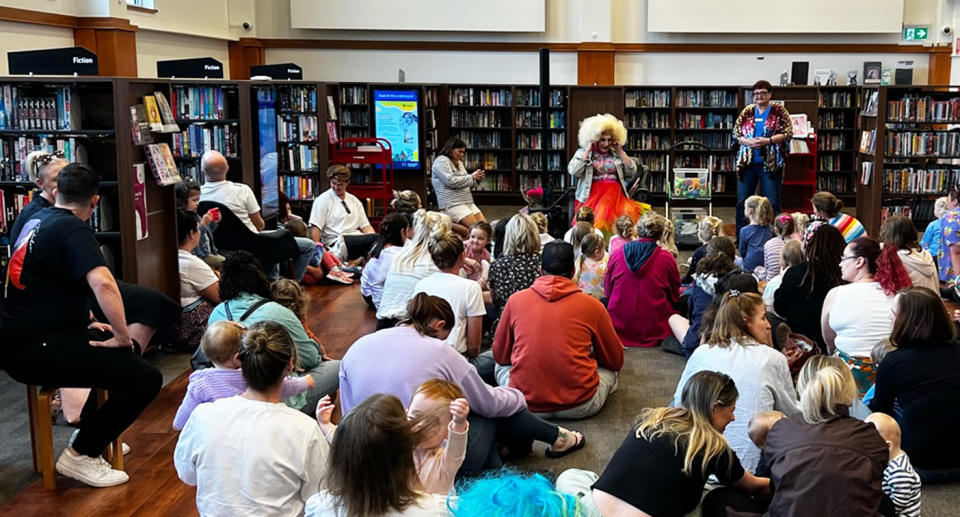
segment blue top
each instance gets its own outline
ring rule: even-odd
[[[702,318],[703,314],[705,313],[713,299],[713,295],[707,292],[699,284],[695,283],[689,290],[688,305],[690,320],[690,325],[688,331],[683,340],[682,347],[686,357],[690,357],[694,351],[700,344],[701,336],[700,337]]]
[[[768,105],[766,109],[762,112],[756,107],[754,111],[755,118],[754,123],[754,137],[762,137],[764,134],[764,127],[772,105]],[[759,152],[753,152],[753,163],[763,163],[763,155]]]
[[[941,251],[942,223],[940,219],[936,219],[928,224],[920,242],[921,246],[931,254],[937,260]]]
[[[774,237],[773,229],[769,226],[762,226],[751,224],[741,228],[740,235],[738,241],[738,250],[743,260],[742,265],[743,271],[752,275],[755,268],[764,264],[764,245],[770,238]]]

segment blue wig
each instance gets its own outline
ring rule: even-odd
[[[574,517],[580,516],[579,502],[574,496],[557,492],[552,483],[540,474],[522,474],[508,470],[503,470],[490,476],[470,481],[459,487],[459,501],[448,501],[448,507],[455,517]]]

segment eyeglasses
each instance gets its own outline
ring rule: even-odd
[[[351,211],[345,201],[346,200],[341,200],[342,205],[345,210],[349,216],[351,213]]]
[[[840,261],[841,263],[849,259],[855,259],[860,257],[854,255],[852,256],[842,256]]]
[[[767,90],[756,90],[753,92],[754,96],[760,96],[769,95],[771,92]]]

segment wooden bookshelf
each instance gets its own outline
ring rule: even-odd
[[[509,85],[458,85],[447,86],[447,97],[449,113],[449,136],[458,136],[468,145],[464,165],[468,172],[481,168],[487,171],[485,180],[473,189],[477,198],[485,200],[494,200],[505,195],[517,195],[517,180],[514,169],[515,150],[513,125],[514,115],[514,88]]]
[[[674,129],[673,96],[674,92],[672,87],[625,87],[624,92],[624,121],[628,134],[626,149],[627,153],[649,169],[648,183],[647,187],[657,200],[665,199],[667,186],[667,165],[670,154],[667,149],[672,145]]]
[[[552,190],[562,190],[569,186],[569,179],[566,170],[568,160],[567,147],[567,119],[568,89],[564,87],[553,87],[548,90],[549,95],[544,106],[539,86],[516,86],[514,95],[515,103],[514,130],[516,148],[515,161],[518,191],[523,192],[532,188],[542,188]]]
[[[676,149],[671,156],[671,168],[706,168],[712,162],[712,190],[715,204],[732,206],[736,199],[737,180],[734,168],[735,154],[731,147],[733,126],[743,105],[743,97],[737,87],[721,86],[679,86],[674,88],[674,131],[673,144],[692,141],[705,145],[712,150],[707,152],[694,148]],[[668,186],[672,184],[672,171],[667,171]]]
[[[855,199],[855,188],[857,180],[857,156],[859,141],[859,134],[857,122],[860,93],[860,88],[855,86],[820,86],[815,128],[818,134],[819,146],[818,153],[817,190],[828,191],[833,193],[848,205]]]

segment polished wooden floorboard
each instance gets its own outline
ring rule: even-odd
[[[195,489],[182,483],[176,475],[172,458],[178,435],[170,428],[173,418],[186,390],[189,371],[185,372],[166,386],[158,397],[123,435],[123,440],[130,445],[132,452],[125,459],[130,481],[122,486],[99,489],[92,488],[58,475],[56,490],[45,490],[39,480],[0,507],[0,515],[22,516],[182,516],[197,515],[195,503]],[[358,337],[374,331],[376,323],[375,316],[362,300],[358,282],[351,286],[314,286],[306,288],[310,298],[307,321],[312,331],[323,340],[327,353],[334,358],[340,358]]]

